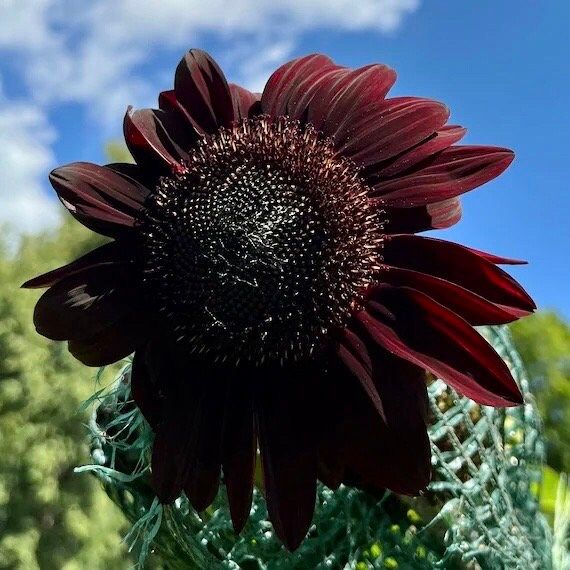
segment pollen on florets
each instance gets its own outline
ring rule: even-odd
[[[144,285],[173,328],[177,339],[196,351],[209,354],[218,359],[259,363],[269,360],[282,360],[306,358],[325,344],[329,333],[346,322],[378,265],[378,254],[381,237],[377,215],[367,197],[367,189],[352,162],[336,155],[331,141],[321,139],[315,130],[283,117],[277,120],[262,117],[246,120],[203,139],[192,153],[181,172],[160,179],[156,191],[148,200],[140,225],[143,238]]]

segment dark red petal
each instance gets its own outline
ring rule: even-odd
[[[315,129],[322,132],[330,138],[334,137],[335,129],[336,125],[327,123],[328,112],[333,101],[343,93],[346,86],[350,81],[353,71],[343,67],[336,67],[336,69],[330,69],[318,80],[318,84],[310,91],[313,91],[312,98],[308,106],[305,111],[307,122],[314,126]]]
[[[260,93],[253,93],[237,84],[229,84],[229,88],[231,93],[234,106],[234,113],[236,120],[243,119],[247,119],[250,115],[255,104],[259,102],[261,97]]]
[[[163,398],[159,386],[155,385],[150,373],[146,358],[146,346],[135,352],[130,376],[131,390],[131,394],[135,402],[152,429],[156,430],[162,419],[162,402]]]
[[[174,350],[157,342],[152,342],[147,348],[146,363],[152,384],[160,388],[163,395],[161,410],[161,421],[156,427],[151,462],[151,482],[156,495],[163,504],[170,504],[182,493],[192,458],[194,429],[197,409],[202,399],[206,385],[202,382],[194,382],[191,369],[187,359]]]
[[[383,231],[388,234],[399,233],[413,233],[425,231],[432,229],[442,229],[450,227],[457,223],[461,218],[462,213],[460,200],[456,197],[451,199],[426,205],[409,208],[385,207],[379,199],[371,199],[377,204],[378,208],[381,212],[381,217],[386,220],[383,226]]]
[[[462,127],[453,125],[446,125],[430,136],[410,149],[405,151],[394,159],[387,162],[372,169],[372,176],[380,179],[393,177],[413,167],[417,164],[427,159],[431,156],[449,147],[459,141],[465,135],[466,129]]]
[[[188,152],[193,142],[192,133],[185,132],[178,123],[174,115],[162,110],[147,109],[135,110],[129,107],[124,118],[124,135],[126,143],[137,164],[143,167],[150,167],[166,173],[182,169],[182,162],[188,158]]]
[[[62,202],[75,218],[94,231],[112,237],[119,237],[129,231],[133,225],[146,197],[149,193],[148,189],[133,180],[128,180],[123,176],[111,169],[93,164],[78,162],[53,170],[50,175],[50,181]]]
[[[175,501],[182,493],[189,461],[189,441],[191,436],[193,424],[191,416],[194,410],[190,400],[187,406],[184,402],[188,399],[187,394],[177,393],[177,399],[171,395],[165,398],[163,406],[163,420],[156,430],[156,436],[154,441],[151,459],[151,484],[156,495],[163,504],[169,504]]]
[[[370,65],[354,70],[338,67],[334,73],[329,73],[319,81],[319,85],[314,94],[307,112],[307,120],[327,136],[331,137],[337,143],[345,137],[348,130],[366,114],[370,114],[376,111],[380,105],[384,104],[384,98],[396,79],[396,75],[394,71],[383,65]]]
[[[503,148],[480,146],[452,146],[418,165],[413,171],[375,184],[371,192],[371,197],[379,197],[385,205],[395,207],[408,207],[419,206],[452,198],[469,191],[499,176],[510,164],[514,157],[512,151]]]
[[[441,278],[461,286],[496,304],[529,312],[533,311],[536,307],[533,301],[520,285],[508,274],[483,257],[460,245],[438,239],[411,235],[394,235],[384,241],[382,254],[385,263],[392,266],[413,270]]]
[[[510,406],[522,403],[522,395],[507,366],[489,344],[463,319],[424,294],[409,288],[382,286],[375,293],[375,299],[381,299],[381,305],[372,301],[367,304],[368,309],[358,313],[357,318],[375,341],[392,353],[432,372],[464,395],[482,404],[496,406]]]
[[[385,161],[411,148],[443,126],[449,115],[448,109],[443,104],[426,99],[403,97],[379,102],[370,107],[360,108],[352,113],[352,119],[336,130],[335,141],[340,153],[350,158],[357,164],[365,167]]]
[[[317,68],[313,73],[307,75],[306,77],[290,95],[287,102],[287,115],[306,124],[312,106],[319,104],[319,95],[322,95],[323,87],[327,85],[333,77],[336,77],[339,70],[346,70],[342,67],[331,63]]]
[[[398,268],[388,268],[379,275],[380,281],[396,286],[406,286],[421,291],[463,318],[472,325],[491,325],[506,324],[530,313],[529,311],[503,306],[495,304],[476,294],[460,286],[435,276],[411,270]]]
[[[156,183],[156,176],[149,176],[148,171],[133,163],[111,163],[104,166],[117,173],[131,183],[136,183],[141,185],[148,189],[154,187]]]
[[[85,365],[98,367],[109,365],[127,357],[146,342],[151,333],[146,315],[139,307],[138,310],[128,313],[110,326],[87,338],[78,340],[70,340],[68,346],[70,353]]]
[[[194,143],[201,137],[195,128],[192,118],[186,110],[180,103],[176,97],[176,94],[174,90],[160,92],[158,100],[159,108],[171,115],[180,128],[193,143]]]
[[[34,323],[39,333],[53,340],[83,340],[88,339],[117,322],[137,306],[140,299],[132,273],[126,264],[108,264],[81,270],[57,282],[40,297],[34,311]]]
[[[509,265],[525,265],[528,263],[527,261],[499,256],[486,252],[472,248],[465,247],[470,251],[492,263],[500,265],[502,264]]]
[[[386,417],[383,405],[373,381],[372,360],[364,343],[358,336],[348,329],[343,332],[343,338],[339,343],[337,349],[337,353],[340,359],[343,363],[359,382],[372,403],[381,417],[385,419]]]
[[[331,59],[326,56],[318,54],[313,54],[290,61],[278,68],[269,78],[263,92],[261,99],[261,104],[262,112],[276,117],[287,114],[289,100],[293,98],[297,98],[302,89],[308,87],[303,83],[307,78],[322,69],[334,65]]]
[[[267,370],[257,389],[258,397],[256,404],[261,455],[268,512],[276,533],[290,551],[297,548],[306,534],[311,523],[315,505],[317,469],[317,455],[314,438],[315,430],[313,423],[313,407],[316,403],[312,388],[315,383],[314,379],[304,370],[299,369],[287,370],[277,368],[273,370]]]
[[[252,502],[257,444],[254,427],[253,395],[249,378],[234,378],[230,386],[227,399],[223,441],[223,472],[233,526],[237,534],[241,531],[248,518]]]
[[[193,507],[198,511],[202,511],[212,503],[216,496],[219,487],[222,461],[222,442],[224,423],[224,409],[227,399],[228,385],[228,372],[223,373],[218,369],[209,370],[203,369],[197,370],[197,365],[188,373],[194,376],[193,383],[197,381],[205,385],[201,397],[195,393],[191,396],[200,400],[193,410],[193,427],[190,436],[189,464],[184,486],[184,490]]]
[[[176,72],[174,89],[177,101],[181,104],[195,129],[201,134],[212,134],[222,127],[230,127],[235,118],[233,102],[229,87],[222,71],[210,55],[201,50],[193,49],[188,52],[178,65]]]
[[[24,288],[39,288],[50,287],[60,280],[86,268],[128,261],[128,245],[122,242],[113,241],[95,249],[70,263],[66,265],[38,276],[27,281],[21,286]]]
[[[324,126],[325,133],[332,137],[338,143],[346,139],[353,130],[353,125],[361,119],[366,113],[374,113],[385,104],[384,99],[388,92],[395,82],[396,74],[393,70],[383,64],[372,64],[348,72],[341,84],[337,86],[337,91],[331,99]]]
[[[376,346],[370,349],[374,353],[374,381],[386,413],[386,419],[382,420],[365,394],[354,387],[351,378],[335,373],[328,380],[322,396],[322,417],[320,421],[323,427],[319,450],[320,456],[332,477],[333,484],[340,475],[346,483],[377,491],[387,488],[401,494],[416,494],[425,489],[430,479],[430,445],[426,430],[427,395],[424,371],[416,366],[400,359]]]

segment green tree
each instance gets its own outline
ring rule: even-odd
[[[514,340],[529,374],[533,390],[544,422],[547,445],[547,462],[555,471],[570,473],[570,325],[554,312],[540,312],[532,316],[515,323],[510,327]]]
[[[79,413],[81,403],[93,393],[95,386],[95,371],[76,362],[68,353],[64,343],[49,342],[35,332],[32,321],[33,307],[41,291],[20,290],[19,285],[28,278],[68,262],[99,244],[99,238],[69,218],[58,232],[24,239],[16,256],[0,249],[0,568],[30,570],[70,570],[82,568],[96,569],[119,569],[133,567],[121,541],[126,527],[123,516],[107,497],[92,476],[73,474],[73,468],[89,461],[86,425],[87,413]]]

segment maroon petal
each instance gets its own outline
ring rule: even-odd
[[[430,445],[426,427],[427,399],[425,373],[422,369],[391,354],[376,346],[374,350],[374,381],[386,413],[385,421],[380,417],[371,402],[361,390],[355,389],[353,381],[344,374],[333,372],[326,385],[322,398],[323,418],[319,421],[323,426],[319,452],[330,472],[337,478],[340,474],[346,483],[356,485],[366,489],[379,491],[387,488],[401,494],[414,495],[425,489],[431,477]]]
[[[183,168],[181,163],[188,158],[188,152],[193,143],[193,132],[185,132],[177,122],[174,115],[162,110],[147,109],[135,110],[129,107],[124,119],[124,135],[126,143],[137,164],[144,168],[150,166],[165,173],[175,172]]]
[[[58,281],[73,274],[88,268],[122,262],[128,262],[129,248],[125,243],[114,241],[97,248],[70,263],[66,265],[38,276],[27,281],[21,286],[24,288],[40,288],[49,287],[53,285]]]
[[[380,416],[385,420],[386,417],[383,405],[373,381],[372,360],[364,343],[358,336],[348,329],[343,332],[343,337],[338,345],[337,352],[340,359],[343,363],[359,382],[370,399]]]
[[[449,147],[459,141],[465,135],[466,129],[460,126],[446,125],[433,134],[429,137],[410,149],[404,152],[394,159],[373,169],[373,176],[380,179],[393,177],[409,169],[427,159],[431,156]]]
[[[216,496],[219,487],[222,461],[222,442],[224,423],[224,410],[227,400],[229,371],[223,372],[218,369],[209,370],[196,366],[188,372],[193,377],[193,383],[199,382],[205,385],[200,398],[198,389],[191,396],[199,400],[193,411],[193,426],[190,435],[188,469],[184,486],[184,490],[193,507],[198,511],[202,511],[212,503]]]
[[[472,325],[496,325],[509,323],[531,313],[520,309],[497,305],[474,293],[458,285],[434,276],[412,270],[388,267],[379,276],[380,281],[396,286],[406,286],[422,292],[463,318]]]
[[[417,166],[415,170],[404,175],[379,182],[373,186],[371,196],[381,198],[381,202],[388,206],[397,207],[408,207],[419,206],[452,198],[469,191],[497,177],[507,168],[514,158],[512,151],[503,148],[479,146],[452,146]]]
[[[385,104],[384,99],[388,92],[395,82],[396,74],[391,68],[380,64],[373,64],[349,71],[331,100],[326,117],[324,128],[325,132],[334,138],[337,143],[347,138],[352,130],[352,126],[368,113],[374,113]]]
[[[235,118],[233,101],[231,93],[223,72],[209,54],[201,50],[194,49],[189,51],[179,64],[176,71],[174,88],[176,99],[184,109],[196,131],[201,134],[212,134],[222,127],[230,127]]]
[[[430,371],[466,396],[482,404],[496,406],[510,406],[522,403],[522,395],[507,366],[489,344],[463,319],[424,294],[409,288],[382,286],[374,293],[379,302],[369,301],[367,310],[358,313],[357,318],[375,341],[390,352]]]
[[[318,68],[312,73],[307,75],[305,79],[300,82],[297,89],[292,92],[288,98],[286,114],[292,118],[307,124],[309,115],[314,105],[319,106],[319,101],[323,98],[323,93],[327,91],[327,87],[334,83],[334,79],[340,74],[349,73],[345,68],[331,63]]]
[[[121,318],[110,326],[90,337],[78,340],[70,340],[68,346],[70,353],[85,365],[97,367],[106,366],[119,361],[134,353],[136,349],[144,345],[151,333],[146,316],[140,309],[130,313]]]
[[[527,261],[499,256],[486,252],[472,248],[465,248],[492,263],[500,265],[502,264],[509,265],[525,265],[528,263]]]
[[[383,259],[386,264],[393,266],[412,270],[438,277],[461,286],[498,305],[524,311],[525,313],[532,312],[536,307],[533,301],[520,285],[508,274],[480,255],[458,244],[437,239],[410,235],[394,235],[383,242]]]
[[[223,472],[233,526],[237,534],[242,531],[250,512],[252,502],[257,444],[254,427],[253,395],[249,378],[241,377],[235,379],[230,385],[227,398],[223,440]]]
[[[168,90],[160,93],[158,100],[159,108],[169,114],[177,124],[180,130],[182,130],[190,140],[194,143],[201,137],[195,128],[192,118],[178,100],[176,96],[175,90]]]
[[[256,404],[261,455],[268,512],[276,533],[290,551],[297,548],[306,534],[311,523],[315,505],[317,469],[317,456],[314,439],[315,429],[313,422],[313,405],[317,403],[313,398],[315,381],[305,370],[298,369],[288,370],[278,368],[274,370],[267,370],[257,389],[258,397]],[[291,415],[294,410],[294,420]]]
[[[53,170],[50,176],[50,181],[62,202],[75,218],[94,231],[112,237],[119,237],[128,232],[133,225],[146,197],[149,193],[148,189],[132,179],[128,179],[111,169],[93,164],[78,162]]]
[[[154,341],[147,347],[146,362],[152,385],[159,387],[163,395],[161,409],[161,421],[156,427],[151,462],[151,482],[156,495],[163,504],[171,504],[181,493],[185,484],[195,445],[195,426],[197,409],[203,400],[206,386],[203,382],[194,382],[191,368],[188,364],[188,360],[176,351]]]
[[[84,340],[92,337],[120,320],[138,306],[140,299],[131,270],[124,264],[108,264],[81,270],[57,282],[40,297],[34,311],[34,323],[39,333],[53,340]]]
[[[129,182],[134,182],[139,184],[148,189],[150,188],[154,188],[159,178],[156,173],[150,173],[147,169],[143,168],[136,164],[132,163],[111,163],[106,165],[107,168],[119,174]]]
[[[432,229],[442,229],[450,227],[457,223],[461,218],[462,213],[460,200],[456,197],[451,199],[426,205],[409,208],[385,207],[382,203],[381,199],[372,199],[377,205],[381,212],[381,216],[386,220],[383,226],[383,231],[388,234],[401,233],[413,233],[425,231]]]
[[[247,119],[252,113],[256,104],[260,101],[261,95],[258,93],[253,93],[237,84],[229,84],[229,88],[231,93],[234,106],[234,114],[237,120],[242,119]]]
[[[396,75],[394,71],[383,65],[370,65],[354,70],[349,70],[339,67],[334,74],[329,74],[320,81],[319,87],[316,91],[307,112],[308,121],[336,142],[346,139],[348,131],[367,114],[372,114],[377,111],[378,107],[384,104],[384,98],[396,79]]]
[[[327,69],[334,65],[331,59],[326,56],[318,54],[312,54],[291,61],[281,66],[269,77],[261,98],[261,108],[263,113],[277,117],[287,114],[290,99],[295,99],[309,87],[305,82],[308,78],[323,69]]]
[[[146,359],[146,346],[135,352],[132,366],[130,379],[131,387],[131,394],[135,402],[145,418],[155,432],[162,419],[162,411],[163,395],[160,389],[153,381]]]
[[[449,115],[449,110],[443,104],[426,99],[403,97],[380,101],[370,108],[360,108],[352,114],[351,120],[346,122],[336,130],[335,137],[336,145],[342,155],[350,158],[357,164],[365,167],[385,161],[414,146],[443,126]]]

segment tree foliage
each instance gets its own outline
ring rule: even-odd
[[[555,471],[570,473],[570,325],[554,312],[540,312],[511,325],[511,331],[531,380],[531,384],[544,422],[547,445],[547,462]]]
[[[21,283],[32,276],[65,263],[97,245],[98,238],[71,219],[57,233],[24,239],[17,253],[0,250],[0,568],[30,570],[38,568],[49,570],[98,569],[120,569],[133,567],[121,541],[125,525],[123,516],[107,498],[93,477],[73,473],[73,467],[89,461],[85,424],[87,412],[79,413],[80,405],[94,390],[95,371],[81,365],[70,356],[64,343],[50,342],[36,333],[32,321],[33,307],[41,291],[19,290]]]

